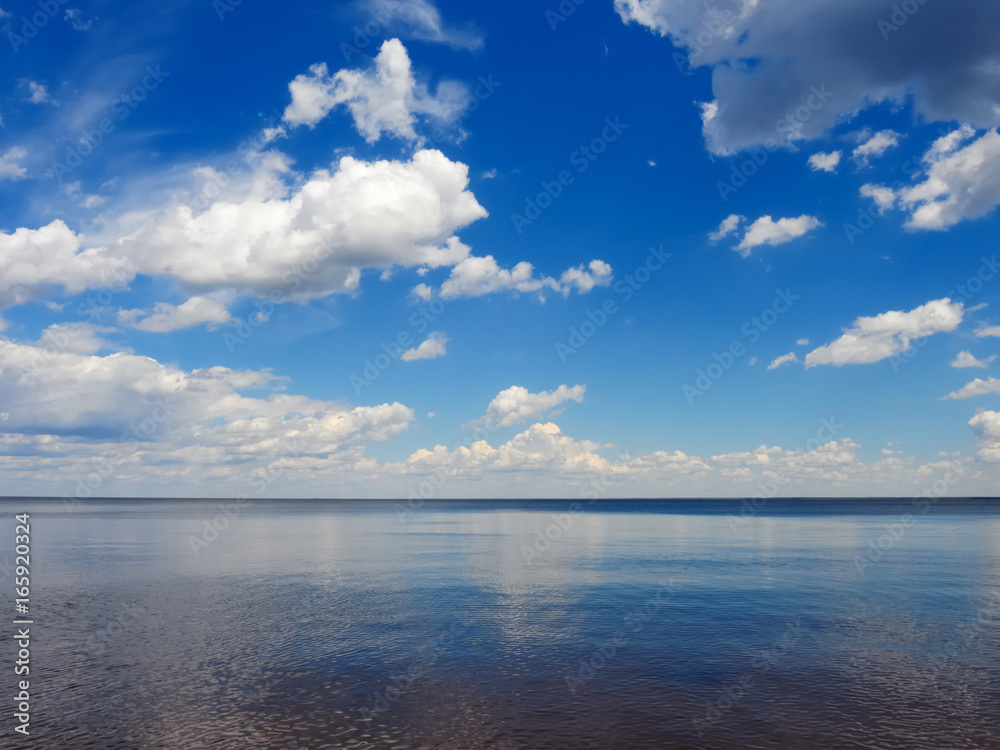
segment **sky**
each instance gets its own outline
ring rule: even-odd
[[[699,497],[996,495],[1000,473],[1000,272],[996,250],[1000,177],[1000,6],[979,0],[882,2],[871,0],[574,0],[480,4],[424,0],[303,1],[283,8],[241,0],[0,2],[0,494],[69,497],[382,497],[420,504],[446,497]]]

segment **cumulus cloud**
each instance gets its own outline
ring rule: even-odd
[[[806,368],[821,365],[868,364],[899,354],[909,349],[911,341],[921,339],[938,332],[948,332],[953,330],[963,321],[964,307],[961,302],[953,302],[948,298],[930,301],[910,311],[890,311],[870,317],[859,317],[850,329],[845,329],[844,334],[832,343],[820,347],[805,355]]]
[[[938,139],[923,157],[924,171],[918,184],[895,191],[880,187],[876,196],[873,186],[868,186],[881,207],[886,208],[896,203],[909,214],[905,226],[910,229],[943,230],[963,221],[982,217],[992,212],[1000,202],[1000,133],[992,129],[976,139],[974,129],[964,126]]]
[[[524,422],[567,401],[582,402],[586,387],[582,385],[569,387],[564,384],[550,392],[532,393],[522,386],[513,386],[499,393],[489,404],[484,416],[471,422],[469,426],[485,426],[490,429],[497,429],[507,427]]]
[[[442,332],[432,332],[418,347],[409,349],[400,356],[403,361],[414,361],[426,359],[432,359],[446,355],[446,346],[448,339]]]
[[[26,168],[19,163],[22,160],[27,156],[26,150],[20,147],[15,146],[0,155],[0,181],[7,179],[12,180],[16,180],[23,179],[26,175]]]
[[[592,260],[585,268],[583,265],[565,270],[558,279],[546,276],[536,276],[532,264],[526,261],[519,262],[511,269],[502,269],[491,255],[483,257],[470,256],[455,265],[449,276],[441,286],[440,295],[445,298],[474,297],[505,291],[513,291],[527,293],[549,289],[565,296],[575,289],[579,295],[590,291],[596,286],[607,286],[612,281],[612,270],[610,265],[600,260]]]
[[[0,308],[23,303],[41,296],[50,285],[60,285],[67,294],[76,294],[86,289],[110,285],[132,277],[126,259],[113,256],[105,247],[82,249],[84,237],[70,230],[62,220],[56,220],[38,229],[19,228],[12,233],[0,233]]]
[[[767,369],[770,370],[776,369],[784,364],[795,363],[799,361],[795,352],[790,352],[786,354],[779,356],[768,365]]]
[[[808,160],[808,164],[813,171],[835,172],[841,160],[842,152],[838,150],[831,152],[819,152],[810,156]]]
[[[976,378],[959,390],[948,394],[943,398],[948,399],[964,399],[984,395],[1000,393],[1000,379],[991,377],[984,379]]]
[[[802,236],[813,229],[824,225],[814,216],[804,215],[794,218],[784,218],[774,221],[771,216],[765,215],[752,223],[747,229],[740,243],[736,246],[736,250],[744,257],[748,257],[751,253],[752,249],[761,245],[780,245]]]
[[[961,351],[951,363],[951,367],[958,368],[968,368],[972,367],[979,368],[984,368],[988,367],[990,363],[996,359],[996,354],[981,360],[977,358],[968,351]]]
[[[705,119],[705,134],[709,150],[722,154],[761,145],[769,139],[785,144],[821,136],[835,125],[881,102],[901,103],[911,98],[916,115],[927,121],[961,121],[984,129],[1000,126],[1000,83],[996,75],[997,30],[1000,26],[1000,5],[973,0],[922,4],[895,33],[885,26],[892,14],[892,7],[863,0],[817,0],[805,4],[794,0],[742,0],[722,10],[701,0],[615,0],[615,9],[625,22],[643,25],[685,51],[690,66],[711,68],[713,97],[711,116]]]
[[[977,330],[975,334],[978,337],[1000,337],[1000,326],[987,326]]]
[[[475,50],[483,46],[482,36],[471,26],[461,27],[449,26],[444,23],[437,8],[427,0],[366,0],[362,5],[366,16],[373,18],[395,33],[406,38],[442,43],[457,49]]]
[[[319,169],[289,192],[278,178],[288,171],[283,159],[275,155],[262,155],[251,183],[239,194],[224,196],[202,210],[180,202],[151,215],[142,226],[116,241],[113,251],[131,258],[140,273],[173,277],[194,290],[226,288],[266,295],[278,289],[297,302],[357,290],[363,268],[435,267],[456,265],[470,254],[453,232],[487,214],[468,189],[468,168],[435,150],[420,150],[408,161],[365,161],[345,156],[331,170]],[[205,168],[201,173],[209,182],[215,173]]]
[[[168,332],[208,324],[210,329],[231,321],[232,317],[221,303],[205,297],[193,297],[178,306],[167,303],[157,303],[152,312],[136,309],[118,311],[118,324],[124,326],[151,332]]]
[[[968,423],[976,433],[980,440],[978,457],[984,461],[991,463],[1000,462],[1000,412],[983,410],[977,413]]]
[[[722,221],[716,230],[708,234],[708,239],[713,242],[717,242],[737,230],[741,222],[745,220],[744,216],[735,214],[731,214]]]
[[[398,403],[351,408],[335,403],[281,393],[283,383],[269,372],[237,371],[222,367],[185,371],[147,357],[118,352],[104,356],[72,350],[72,346],[25,344],[0,339],[0,401],[9,414],[4,431],[15,433],[72,436],[82,439],[151,440],[165,443],[163,450],[182,456],[186,451],[205,460],[239,463],[256,456],[276,456],[294,446],[297,454],[326,455],[368,442],[392,439],[407,429],[414,411]],[[272,391],[267,397],[246,397],[239,392],[245,389]],[[136,426],[152,419],[155,426],[136,436]]]
[[[430,94],[425,86],[415,83],[407,50],[398,39],[390,39],[383,43],[371,70],[357,70],[343,69],[330,76],[326,63],[312,64],[308,73],[297,76],[289,85],[292,100],[284,112],[283,120],[291,126],[303,125],[314,126],[338,105],[344,104],[351,113],[358,131],[369,144],[378,141],[384,133],[412,143],[422,143],[415,129],[417,116],[423,116],[439,123],[450,124],[459,118],[471,101],[467,86],[451,81],[441,81],[434,95]]]
[[[898,145],[901,134],[891,130],[881,130],[869,136],[858,146],[852,151],[852,157],[865,164],[872,158],[881,156],[890,148]]]

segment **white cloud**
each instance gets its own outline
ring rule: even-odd
[[[4,153],[0,155],[0,181],[7,179],[12,180],[16,180],[23,179],[26,175],[26,168],[18,163],[26,157],[27,153],[25,149],[20,147],[15,146],[10,148]]]
[[[486,180],[494,179],[498,176],[498,172],[496,168],[492,168],[481,173],[481,179]]]
[[[30,92],[29,98],[26,100],[32,103],[41,103],[50,102],[51,98],[45,86],[38,82],[26,79],[24,82]]]
[[[790,352],[786,354],[778,357],[768,365],[767,369],[772,370],[782,366],[783,364],[796,363],[799,361],[795,352]]]
[[[331,76],[325,63],[312,64],[308,73],[297,76],[289,85],[292,100],[285,111],[283,120],[292,126],[303,125],[314,126],[338,105],[343,104],[350,110],[358,130],[368,143],[375,143],[385,133],[413,143],[421,143],[423,139],[414,131],[417,115],[425,116],[439,123],[450,124],[456,121],[470,104],[470,96],[466,85],[451,81],[440,81],[436,94],[431,95],[426,87],[415,83],[407,50],[398,39],[390,39],[383,43],[375,60],[374,69],[365,71],[344,69]]]
[[[418,347],[407,350],[401,356],[402,361],[413,361],[427,359],[432,359],[446,355],[446,346],[448,339],[442,332],[432,332]]]
[[[250,185],[234,187],[234,195],[225,195],[200,212],[181,202],[152,214],[143,225],[115,242],[114,251],[133,260],[141,273],[174,277],[193,289],[225,288],[267,295],[278,289],[297,302],[357,290],[363,268],[452,266],[469,256],[469,250],[453,233],[459,228],[487,215],[468,188],[468,168],[435,150],[420,150],[408,161],[364,161],[344,156],[332,171],[319,169],[289,192],[277,177],[288,172],[282,156],[262,154]],[[198,171],[211,183],[215,176],[211,169]]]
[[[902,207],[910,213],[905,226],[912,229],[946,229],[964,220],[979,218],[988,214],[1000,203],[1000,134],[993,129],[959,149],[959,145],[974,135],[972,128],[965,127],[937,140],[924,158],[926,169],[923,181],[916,185],[899,190],[896,194]]]
[[[961,351],[953,362],[951,362],[951,366],[955,368],[968,368],[973,367],[980,368],[984,368],[988,367],[990,363],[996,359],[996,354],[982,360],[978,359],[968,351]]]
[[[870,184],[863,184],[859,191],[862,196],[870,198],[875,201],[880,213],[892,208],[896,202],[896,194],[891,188]]]
[[[124,326],[151,332],[168,332],[208,324],[210,329],[230,322],[232,317],[223,305],[216,301],[205,297],[193,297],[178,306],[167,303],[156,303],[152,312],[137,309],[129,310],[120,310],[118,314],[118,324]]]
[[[978,457],[989,463],[1000,463],[1000,412],[983,410],[978,413],[968,422],[980,439]]]
[[[832,152],[819,152],[810,156],[807,163],[814,171],[835,172],[841,160],[842,152],[839,150]]]
[[[268,372],[236,371],[223,367],[186,371],[160,363],[149,357],[118,353],[102,356],[74,352],[68,348],[16,343],[0,339],[0,402],[11,415],[4,425],[7,432],[78,437],[82,440],[149,441],[158,444],[159,458],[191,464],[206,464],[214,470],[226,464],[253,469],[250,459],[281,456],[292,445],[297,454],[324,457],[370,442],[392,439],[408,429],[414,411],[398,403],[350,408],[340,404],[281,393],[282,382]],[[265,397],[245,397],[241,390],[272,391]],[[136,426],[151,423],[145,434],[135,435]]]
[[[87,18],[80,9],[68,8],[65,12],[64,19],[70,22],[74,30],[79,31],[84,31],[88,30],[92,27],[94,19]]]
[[[956,400],[991,394],[1000,394],[1000,379],[990,377],[984,380],[977,378],[964,386],[960,390],[949,393],[943,398]]]
[[[890,148],[898,145],[901,134],[891,130],[882,130],[872,135],[853,150],[852,157],[863,163],[867,164],[871,158],[881,156]]]
[[[56,220],[38,229],[20,228],[9,234],[0,233],[0,308],[23,303],[36,298],[46,292],[47,285],[61,285],[67,294],[76,294],[86,289],[111,285],[132,277],[125,259],[113,257],[104,247],[81,249],[84,237],[70,230],[62,220]]]
[[[569,400],[582,402],[586,387],[582,385],[569,387],[564,384],[551,392],[532,393],[522,386],[513,386],[499,393],[489,404],[484,416],[470,423],[469,426],[484,426],[490,429],[498,429],[522,423]]]
[[[735,214],[731,214],[722,221],[716,230],[708,234],[708,239],[713,242],[717,242],[737,229],[741,222],[745,220],[744,216]]]
[[[510,270],[501,268],[490,254],[484,257],[469,256],[457,264],[452,270],[448,279],[441,285],[440,294],[443,298],[474,297],[503,291],[538,292],[549,289],[565,296],[575,288],[579,295],[588,292],[595,286],[607,286],[612,278],[610,265],[600,260],[592,260],[585,269],[583,265],[563,271],[558,280],[547,276],[535,276],[532,264],[526,261],[519,262]]]
[[[974,333],[978,337],[1000,337],[1000,326],[988,326],[979,329]]]
[[[796,345],[801,346],[808,346],[810,342],[811,341],[807,338],[801,338],[796,340]]]
[[[944,298],[931,301],[910,311],[890,311],[870,317],[859,317],[850,329],[845,329],[844,334],[832,343],[819,347],[806,355],[805,364],[807,368],[820,365],[868,364],[899,354],[909,349],[911,341],[923,338],[938,332],[948,332],[953,330],[962,322],[964,311],[963,303]]]
[[[1000,24],[1000,8],[980,0],[956,0],[946,4],[922,3],[901,28],[886,29],[893,7],[864,0],[770,0],[715,4],[696,0],[615,0],[615,9],[626,23],[642,24],[680,48],[674,60],[710,68],[715,112],[705,123],[706,146],[714,153],[724,154],[764,144],[770,138],[783,145],[823,136],[830,128],[879,103],[910,103],[920,121],[969,122],[983,129],[1000,125],[1000,91],[996,84],[996,40],[991,31]]]
[[[35,345],[49,352],[63,352],[86,355],[95,354],[103,350],[117,349],[116,345],[102,338],[97,334],[113,332],[117,329],[86,323],[69,323],[65,324],[54,324],[45,329]]]
[[[736,248],[743,257],[748,257],[753,248],[763,245],[777,245],[785,243],[802,236],[813,229],[823,226],[816,217],[805,215],[794,218],[782,218],[775,222],[769,215],[765,215],[752,223],[747,229],[740,243]]]
[[[443,22],[437,8],[427,0],[366,0],[363,5],[367,15],[404,37],[441,43],[460,49],[474,50],[483,47],[483,40],[480,34],[472,27],[461,28],[448,26]]]

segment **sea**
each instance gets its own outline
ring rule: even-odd
[[[121,750],[575,750],[927,748],[1000,748],[1000,499],[540,500],[232,500],[7,498],[0,500],[0,581],[10,616],[0,646],[4,706],[0,747]],[[28,611],[15,612],[15,597],[17,515],[28,514]],[[15,675],[21,628],[30,630],[29,675]],[[28,735],[16,731],[21,679],[28,682]]]

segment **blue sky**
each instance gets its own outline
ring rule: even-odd
[[[417,497],[662,496],[994,494],[1000,465],[1000,274],[995,255],[1000,193],[1000,9],[980,3],[742,0],[709,6],[693,0],[594,0],[481,6],[424,0],[300,3],[282,10],[229,0],[148,4],[51,2],[0,4],[4,62],[0,107],[0,474],[6,494],[44,495]]]

